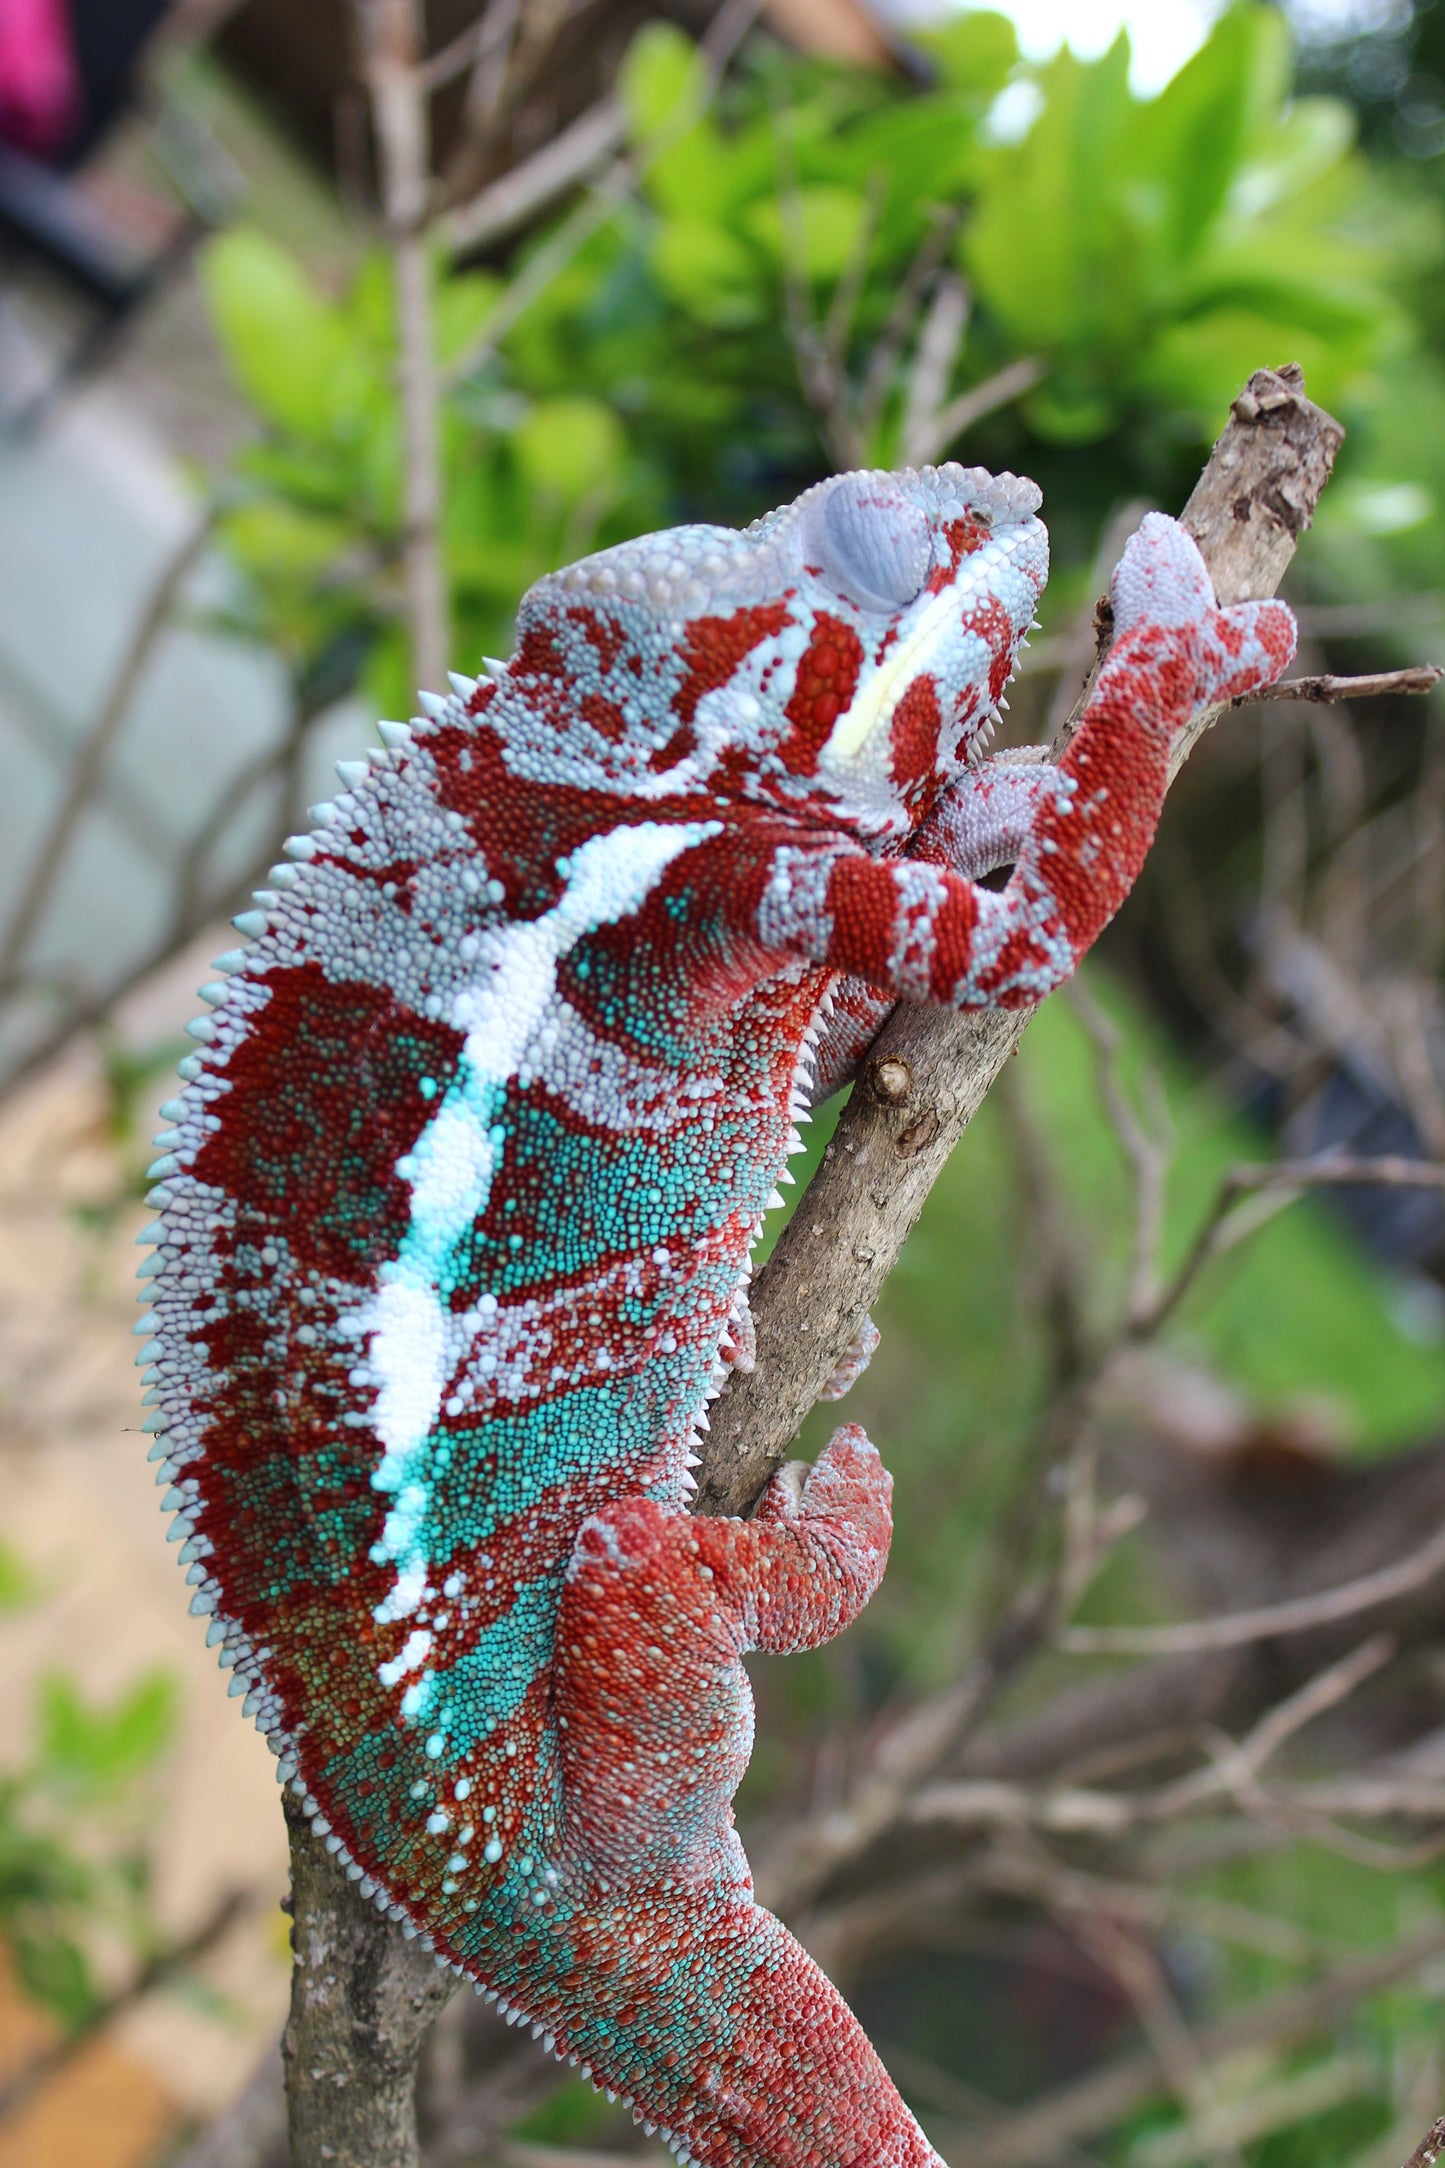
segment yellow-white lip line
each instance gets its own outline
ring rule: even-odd
[[[888,722],[923,656],[934,646],[948,621],[965,605],[956,582],[935,596],[904,640],[891,650],[875,673],[836,722],[820,756],[819,766],[845,761],[856,755],[876,728]]]

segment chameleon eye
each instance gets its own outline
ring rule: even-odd
[[[804,545],[833,587],[861,608],[892,611],[912,601],[922,589],[931,559],[931,531],[927,517],[888,476],[870,473],[845,475],[815,503]]]

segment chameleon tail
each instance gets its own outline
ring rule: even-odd
[[[723,1889],[708,1904],[696,1890],[594,1921],[595,1941],[585,1972],[595,1991],[563,1990],[572,2009],[553,2018],[558,2051],[577,2055],[598,2085],[628,2101],[640,2121],[660,2131],[682,2160],[707,2168],[943,2168],[844,2000],[791,1933],[743,1889]]]

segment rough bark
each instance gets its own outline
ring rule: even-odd
[[[757,1339],[757,1368],[736,1378],[715,1411],[700,1481],[699,1511],[730,1513],[749,1509],[876,1300],[943,1166],[1027,1027],[1028,1012],[961,1014],[899,1004],[874,1042],[828,1152],[750,1294]],[[1343,435],[1340,424],[1305,397],[1301,371],[1257,371],[1241,395],[1182,516],[1204,555],[1222,603],[1263,598],[1274,592],[1318,503]],[[1200,717],[1178,749],[1175,771],[1216,713]],[[1067,741],[1078,707],[1054,749]]]
[[[357,1893],[323,1843],[312,1834],[295,1794],[286,1793],[286,1811],[291,1840],[293,1977],[290,2018],[282,2041],[293,2168],[419,2168],[415,2089],[418,2054],[424,2035],[457,1984],[418,1940],[408,1939]]]

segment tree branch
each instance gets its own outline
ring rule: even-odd
[[[448,656],[448,616],[445,572],[440,541],[441,482],[428,217],[430,195],[428,101],[422,62],[425,40],[419,0],[355,0],[363,63],[380,157],[383,213],[394,267],[403,445],[404,537],[403,552],[414,685],[432,690],[444,685]]]
[[[1232,705],[1239,707],[1274,701],[1302,701],[1326,704],[1382,696],[1429,694],[1445,675],[1445,667],[1423,663],[1385,672],[1354,676],[1338,676],[1326,673],[1279,681],[1252,694],[1237,696]]]
[[[425,2032],[455,1991],[455,1979],[417,1939],[408,1939],[362,1899],[311,1831],[302,1802],[288,1789],[284,1801],[291,1838],[293,1972],[291,2010],[282,2045],[287,2085],[292,2168],[320,2168],[344,2162],[346,2168],[420,2168],[415,2103],[417,2058]]]
[[[1445,2151],[1445,2116],[1435,2123],[1405,2164],[1405,2168],[1435,2168]]]
[[[109,754],[128,715],[157,643],[169,624],[181,591],[212,533],[217,507],[207,506],[191,525],[166,564],[141,615],[92,725],[74,760],[58,810],[34,857],[32,874],[0,943],[0,996],[8,990],[63,869],[70,844],[89,807]]]
[[[1107,2130],[1163,2090],[1153,2053],[1146,2051],[1087,2074],[1037,2104],[974,2129],[968,2134],[967,2168],[1032,2168],[1054,2159],[1062,2144]],[[1339,1965],[1312,1985],[1242,2008],[1201,2028],[1194,2037],[1202,2059],[1213,2065],[1245,2049],[1286,2046],[1309,2038],[1339,2012],[1348,2011],[1361,1999],[1409,1976],[1445,1950],[1445,1931],[1436,1925],[1407,1944],[1398,1944]]]
[[[758,1350],[755,1370],[737,1374],[714,1410],[699,1480],[699,1511],[745,1512],[759,1493],[875,1301],[948,1157],[1027,1027],[1027,1013],[988,1011],[973,1015],[899,1005],[875,1041],[825,1157],[750,1294]],[[1222,604],[1273,594],[1318,503],[1343,435],[1340,425],[1305,397],[1300,371],[1258,371],[1240,397],[1182,516],[1203,552]],[[1175,770],[1215,716],[1201,716],[1178,749]]]

